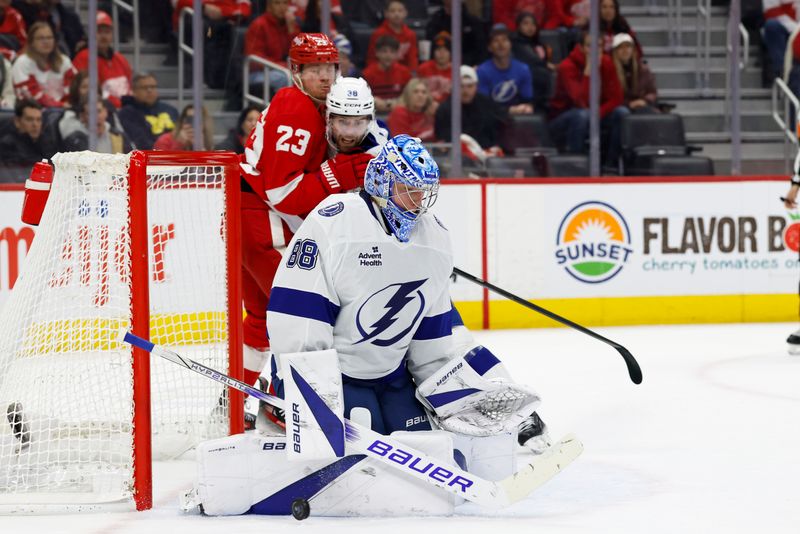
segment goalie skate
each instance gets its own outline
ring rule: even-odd
[[[18,442],[17,452],[21,451],[27,448],[30,444],[31,439],[29,426],[24,417],[22,404],[18,402],[8,404],[7,411],[7,419],[11,427],[12,433],[14,437]]]
[[[531,450],[535,454],[541,454],[552,445],[552,440],[547,430],[547,426],[539,416],[537,412],[533,412],[528,418],[519,425],[518,432],[518,444]]]

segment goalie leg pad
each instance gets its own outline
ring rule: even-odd
[[[319,516],[378,516],[451,515],[455,501],[451,495],[423,481],[414,479],[375,460],[359,455],[349,455],[337,460],[312,461],[305,464],[285,461],[286,439],[281,437],[261,438],[250,435],[238,435],[202,443],[198,448],[198,479],[194,489],[186,493],[185,510],[201,506],[206,515],[238,515],[248,513],[263,515],[289,515],[292,501],[300,497],[308,500],[313,514]],[[443,461],[453,456],[452,438],[445,432],[395,433],[396,439]]]
[[[285,402],[284,406],[286,423],[287,438],[291,446],[287,448],[289,460],[307,462],[311,460],[328,459],[344,456],[344,405],[342,389],[342,379],[336,350],[330,350],[285,354],[280,356]]]
[[[472,436],[454,433],[452,435],[455,450],[462,454],[466,463],[465,470],[479,477],[493,481],[500,481],[517,472],[516,451],[516,432],[504,432],[490,436]]]

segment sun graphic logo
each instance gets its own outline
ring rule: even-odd
[[[578,280],[588,283],[599,283],[607,281],[619,273],[627,262],[632,252],[630,232],[627,223],[619,211],[610,205],[600,201],[589,201],[580,204],[571,209],[561,222],[558,230],[555,255],[558,265],[563,265],[565,271]]]

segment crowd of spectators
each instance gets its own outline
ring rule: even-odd
[[[450,140],[452,39],[449,33],[453,6],[462,11],[462,130],[484,149],[498,154],[514,150],[504,145],[504,132],[516,116],[538,114],[547,119],[560,151],[579,153],[588,152],[589,97],[586,29],[590,13],[589,0],[496,0],[482,7],[480,2],[445,1],[436,7],[405,0],[333,0],[330,27],[341,56],[341,74],[362,77],[371,85],[378,115],[387,122],[391,134],[408,133],[432,142]],[[101,104],[96,125],[88,125],[88,88],[84,74],[89,62],[85,32],[76,13],[56,0],[0,0],[0,108],[14,110],[14,118],[0,127],[0,159],[30,165],[55,151],[87,147],[89,127],[96,128],[100,150],[112,152],[130,149],[193,149],[192,106],[179,111],[159,98],[157,77],[147,73],[133,73],[128,60],[113,47],[112,17],[100,10],[96,19]],[[320,2],[303,0],[203,0],[205,62],[204,77],[207,86],[232,91],[228,109],[242,112],[220,147],[239,151],[261,110],[241,107],[241,65],[244,56],[255,55],[285,67],[292,38],[302,31],[320,30]],[[601,111],[605,168],[613,172],[619,151],[619,124],[625,113],[658,112],[656,87],[635,33],[621,13],[618,0],[601,0],[598,7],[601,21]],[[191,0],[141,0],[141,17],[146,17],[145,38],[176,44],[180,9],[191,6]],[[263,68],[254,65],[249,75],[250,87],[268,83],[273,91],[292,83],[282,71],[273,69],[265,80]],[[541,37],[542,31],[554,32],[572,51],[559,58]],[[204,148],[213,148],[213,124],[208,112],[202,109]],[[25,150],[14,149],[14,141],[25,145]]]

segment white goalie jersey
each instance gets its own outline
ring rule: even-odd
[[[274,280],[267,317],[268,331],[272,351],[279,354],[336,348],[342,374],[359,379],[374,379],[386,376],[399,368],[407,357],[410,371],[419,384],[454,356],[449,278],[453,265],[449,232],[431,212],[420,217],[409,242],[403,244],[387,231],[381,212],[368,195],[362,194],[337,194],[326,199],[309,215],[292,240]]]

